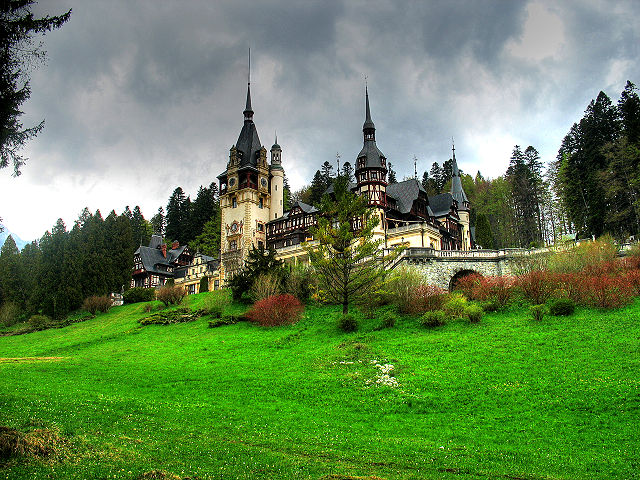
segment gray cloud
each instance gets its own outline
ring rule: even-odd
[[[178,184],[194,195],[198,185],[210,183],[224,168],[229,149],[241,129],[246,83],[248,46],[252,48],[252,89],[256,122],[262,143],[269,149],[277,129],[285,166],[296,188],[309,179],[324,160],[335,161],[336,151],[351,162],[361,147],[361,130],[364,112],[364,79],[367,75],[379,146],[397,168],[400,177],[413,173],[413,155],[417,155],[421,171],[450,157],[450,137],[455,136],[459,162],[464,170],[496,176],[505,171],[512,144],[535,145],[547,161],[554,157],[562,137],[601,88],[616,100],[627,79],[640,81],[638,59],[640,3],[634,2],[603,2],[403,1],[300,1],[276,0],[265,2],[215,1],[85,1],[53,0],[37,5],[41,12],[52,14],[75,8],[70,23],[45,38],[50,63],[33,74],[33,97],[26,107],[25,125],[46,117],[46,130],[27,148],[29,179],[34,185],[49,185],[56,179],[71,177],[78,198],[76,212],[95,199],[104,181],[120,185],[124,192],[111,198],[110,208],[139,203],[149,218]]]

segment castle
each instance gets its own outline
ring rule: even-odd
[[[150,255],[146,250],[158,245],[143,247],[136,252],[137,279],[136,285],[155,286],[164,284],[172,272],[176,285],[182,285],[188,293],[198,293],[200,279],[207,275],[210,289],[221,288],[234,272],[242,266],[251,248],[274,247],[279,258],[288,263],[308,262],[308,257],[301,243],[307,241],[314,244],[309,228],[317,224],[318,209],[302,202],[295,202],[288,211],[284,211],[284,170],[282,164],[282,149],[276,141],[270,150],[270,160],[260,141],[253,117],[250,86],[248,82],[243,125],[236,144],[231,147],[226,170],[218,176],[221,214],[221,251],[219,260],[197,255],[186,266],[184,261],[189,251],[171,251],[169,257],[176,259],[176,265],[170,265],[167,254]],[[365,89],[365,120],[363,126],[363,146],[355,161],[355,183],[350,184],[351,191],[365,197],[380,219],[374,235],[383,241],[384,249],[400,246],[429,248],[435,250],[469,250],[474,246],[473,233],[470,223],[470,204],[462,186],[460,174],[453,149],[453,174],[450,192],[429,196],[419,181],[415,178],[393,183],[388,183],[388,165],[386,157],[376,145],[376,128],[372,120],[367,89]],[[145,257],[151,262],[152,257],[164,265],[142,265]],[[157,275],[148,281],[144,281],[147,269]]]

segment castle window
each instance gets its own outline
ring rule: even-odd
[[[264,206],[263,198],[261,196],[259,199],[259,205],[258,205],[261,210]]]
[[[277,187],[277,183],[275,186],[275,190],[277,191],[278,190]]]
[[[232,208],[236,208],[237,206],[237,201],[236,197],[233,197],[232,200]]]
[[[258,223],[257,226],[257,231],[261,232],[264,231],[264,224],[262,223]]]
[[[229,249],[230,251],[234,251],[237,250],[237,241],[235,240],[230,240],[229,243]]]

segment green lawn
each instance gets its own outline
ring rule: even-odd
[[[375,476],[390,479],[640,479],[640,305],[609,312],[580,308],[572,317],[546,317],[540,324],[530,320],[524,308],[486,315],[479,326],[459,321],[434,330],[423,329],[411,317],[401,317],[395,328],[374,332],[377,320],[365,321],[357,333],[347,334],[337,331],[334,320],[340,308],[308,307],[302,321],[293,326],[266,329],[245,323],[213,329],[207,328],[207,318],[180,325],[139,327],[143,304],[112,308],[110,313],[67,327],[0,339],[0,401],[0,424],[27,431],[35,425],[57,427],[70,442],[67,458],[52,462],[13,460],[0,469],[0,479],[52,478],[61,479],[132,479],[153,469],[204,479],[318,479],[327,475]],[[398,387],[375,385],[375,362],[392,364]],[[214,292],[186,299],[195,308]],[[60,357],[46,360],[23,357]]]

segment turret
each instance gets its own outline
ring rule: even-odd
[[[455,155],[455,144],[452,147],[452,173],[451,194],[458,204],[458,214],[462,228],[461,235],[462,250],[471,250],[470,220],[470,203],[462,186],[461,175],[457,163]]]
[[[375,137],[375,126],[371,118],[368,93],[368,88],[366,87],[365,92],[366,104],[365,121],[363,125],[363,135],[364,145],[357,157],[356,164],[355,173],[359,194],[366,196],[370,205],[385,206],[386,204],[387,169],[386,158],[382,152],[377,148]]]
[[[284,171],[281,164],[281,156],[282,150],[277,141],[277,135],[275,141],[275,142],[270,151],[271,153],[271,163],[270,167],[271,181],[271,205],[270,220],[281,217],[284,212]]]

